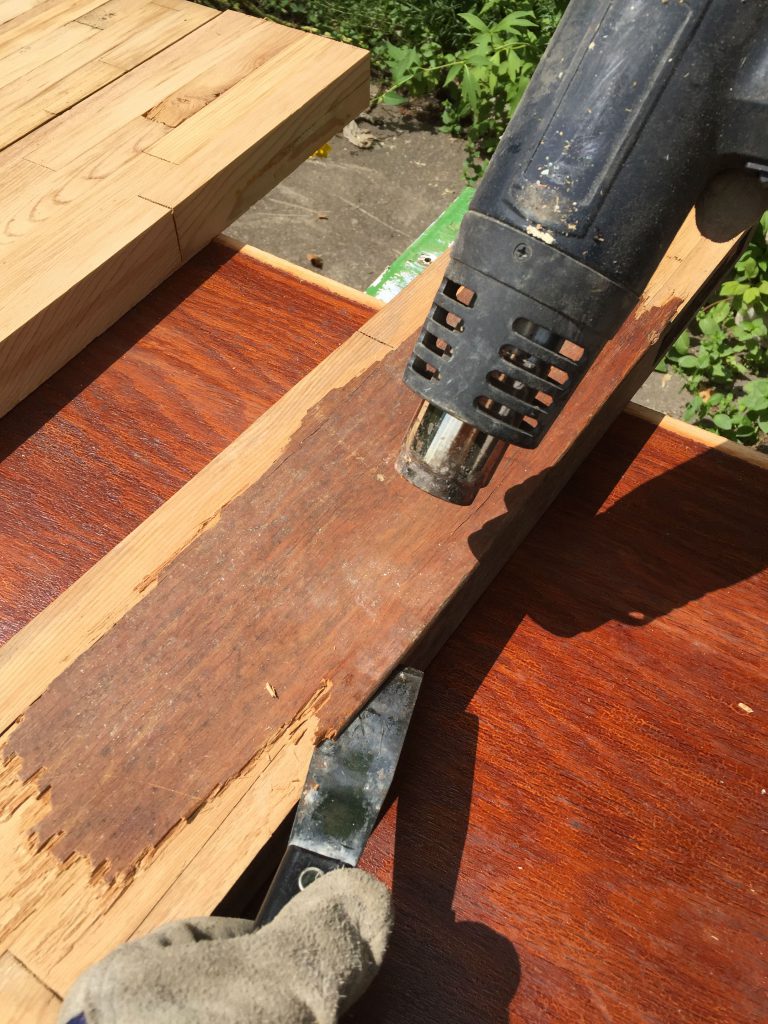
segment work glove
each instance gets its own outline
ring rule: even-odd
[[[359,869],[341,869],[327,873],[294,897],[273,921],[258,930],[250,920],[205,917],[172,923],[117,949],[79,978],[65,998],[58,1021],[64,1024],[244,1024],[331,1024],[365,991],[381,965],[392,923],[391,897],[385,885]]]

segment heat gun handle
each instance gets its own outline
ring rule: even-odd
[[[639,296],[685,217],[712,177],[719,171],[768,160],[768,5],[762,0],[744,0],[734,13],[732,0],[689,0],[685,3],[629,2],[625,0],[572,0],[496,152],[470,209],[545,240],[549,246]]]

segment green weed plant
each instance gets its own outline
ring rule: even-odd
[[[437,46],[432,40],[388,42],[386,53],[387,70],[392,80],[391,90],[384,96],[384,102],[403,102],[404,92],[411,96],[434,94],[440,98],[443,130],[465,138],[467,149],[465,172],[468,181],[474,181],[481,175],[502,133],[520,100],[567,3],[552,0],[509,11],[509,4],[489,0],[477,9],[461,12],[449,46]]]
[[[686,421],[702,425],[728,438],[750,445],[765,442],[768,431],[768,217],[766,215],[734,269],[732,276],[720,286],[718,296],[699,311],[690,327],[679,336],[657,369],[675,371],[680,374],[690,397],[683,414]]]

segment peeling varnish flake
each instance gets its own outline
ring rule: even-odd
[[[745,703],[740,701],[736,706],[738,710],[745,714],[750,715],[754,713],[754,709]]]

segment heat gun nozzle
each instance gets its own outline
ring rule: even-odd
[[[443,500],[459,505],[470,505],[479,491],[492,477],[506,446],[505,442],[486,434],[428,402],[424,400],[411,424],[395,464],[397,470],[405,479],[419,488]]]

